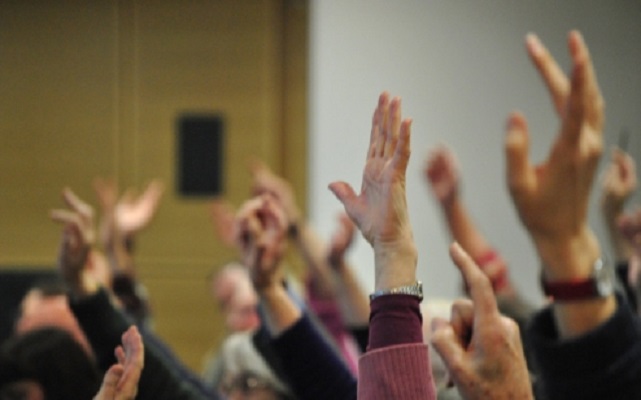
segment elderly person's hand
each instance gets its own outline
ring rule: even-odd
[[[360,194],[356,194],[353,188],[345,182],[335,182],[330,185],[330,189],[343,204],[347,213],[374,249],[375,257],[375,273],[376,291],[411,285],[416,282],[416,269],[417,255],[407,209],[406,192],[406,171],[410,154],[411,119],[401,120],[401,99],[397,97],[390,100],[388,92],[379,96],[379,101],[373,117],[370,139],[362,181]]]

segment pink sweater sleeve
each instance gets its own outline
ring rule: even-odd
[[[357,400],[436,400],[436,390],[432,376],[428,346],[422,343],[412,343],[385,347],[370,351],[361,357],[359,361],[359,372]]]

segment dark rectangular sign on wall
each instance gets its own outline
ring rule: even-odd
[[[214,114],[182,114],[177,120],[178,138],[177,187],[179,194],[186,196],[215,196],[223,193],[223,166],[224,148],[223,133],[224,125],[222,116]]]

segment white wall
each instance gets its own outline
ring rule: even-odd
[[[329,235],[335,225],[335,215],[342,207],[327,189],[328,182],[341,179],[359,187],[373,110],[380,90],[403,96],[403,113],[414,118],[412,145],[413,152],[408,171],[408,191],[410,211],[419,252],[419,278],[424,281],[427,296],[454,296],[458,293],[459,279],[447,254],[448,237],[438,211],[422,178],[421,171],[427,149],[440,142],[446,143],[455,150],[462,164],[465,199],[482,230],[508,260],[518,285],[531,300],[540,300],[537,275],[539,266],[531,245],[516,216],[504,183],[503,135],[505,118],[511,110],[518,109],[525,113],[531,128],[533,159],[542,160],[559,126],[547,94],[524,49],[523,40],[526,33],[536,32],[563,66],[568,66],[566,43],[567,31],[574,28],[581,30],[591,50],[607,106],[606,142],[614,145],[623,126],[632,132],[629,150],[641,164],[641,3],[637,0],[549,0],[527,1],[501,0],[470,1],[454,0],[318,0],[312,2],[311,38],[310,207],[312,220],[323,234]],[[361,240],[351,257],[367,290],[373,287],[373,259],[368,244]],[[597,212],[597,196],[593,196],[592,224],[603,239],[602,228]]]

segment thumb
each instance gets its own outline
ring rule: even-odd
[[[455,381],[459,380],[461,374],[465,373],[466,369],[465,360],[465,351],[461,345],[460,340],[457,336],[451,324],[447,320],[440,318],[434,317],[431,324],[432,333],[431,342],[437,352],[441,357],[452,377]]]
[[[331,183],[328,187],[337,198],[343,205],[348,216],[355,222],[355,210],[357,206],[358,201],[358,197],[355,192],[353,188],[348,184],[344,182],[340,181]]]
[[[507,165],[507,180],[508,186],[512,192],[517,192],[523,190],[527,185],[530,178],[531,170],[528,157],[529,143],[528,133],[526,121],[522,114],[514,112],[509,116],[507,126],[507,133],[505,141],[505,145]]]
[[[117,389],[117,385],[120,379],[124,375],[124,370],[122,366],[118,364],[114,364],[116,365],[112,365],[106,373],[99,391],[93,400],[101,400],[112,399],[115,397]]]

